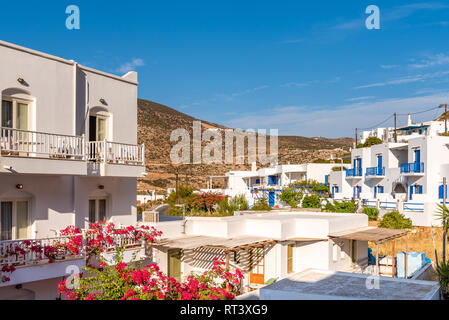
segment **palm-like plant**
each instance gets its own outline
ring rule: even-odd
[[[444,298],[447,298],[449,289],[449,261],[446,261],[446,242],[449,229],[449,208],[445,205],[438,205],[439,209],[436,217],[442,222],[443,234],[443,246],[442,261],[438,263],[438,258],[436,255],[436,271],[438,275],[441,289]]]
[[[447,297],[449,293],[449,264],[447,261],[444,261],[440,262],[436,269],[437,273],[438,273],[441,290],[444,297],[447,298]]]

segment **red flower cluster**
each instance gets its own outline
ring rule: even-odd
[[[194,198],[192,202],[192,207],[199,210],[210,211],[214,206],[219,204],[222,200],[228,197],[229,196],[224,196],[220,194],[210,193],[203,193],[199,194],[195,193]]]
[[[37,241],[30,240],[26,240],[19,242],[11,242],[9,246],[0,248],[0,258],[7,261],[19,261],[15,264],[21,264],[31,252],[34,261],[48,259],[48,263],[53,263],[59,255],[63,257],[76,255],[81,255],[85,249],[87,261],[91,257],[105,251],[106,249],[115,245],[140,245],[142,241],[149,243],[154,242],[155,237],[161,236],[162,232],[158,231],[153,227],[144,226],[136,227],[131,226],[124,229],[117,229],[113,223],[91,223],[85,234],[86,241],[83,245],[83,235],[80,229],[70,226],[60,231],[61,237],[44,245]],[[1,270],[2,274],[7,272],[11,273],[16,269],[11,265],[14,270],[8,271],[2,270],[8,266],[3,266]],[[2,276],[2,282],[6,282],[10,281],[10,277]],[[121,237],[126,237],[124,243],[116,243]],[[15,259],[7,259],[12,257]]]
[[[59,284],[58,288],[60,293],[70,300],[104,300],[108,299],[123,300],[224,300],[233,299],[240,290],[240,282],[243,276],[238,269],[235,273],[227,272],[223,267],[224,263],[222,260],[214,259],[214,264],[212,269],[200,275],[192,275],[188,277],[186,281],[181,283],[174,279],[162,273],[157,265],[152,265],[141,268],[132,266],[128,264],[121,262],[114,266],[107,266],[100,272],[92,270],[98,275],[81,280],[79,288],[75,289],[69,289],[64,281]]]

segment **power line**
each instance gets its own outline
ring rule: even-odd
[[[424,113],[439,109],[442,108],[439,106],[437,107],[433,107],[429,109],[421,110],[423,111],[418,111],[413,113],[401,114],[397,114],[397,116],[402,116],[415,115]],[[383,121],[371,127],[363,128],[356,128],[359,130],[369,130],[380,127],[380,126],[388,121],[395,116],[393,114],[387,118]]]

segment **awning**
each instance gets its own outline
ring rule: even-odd
[[[352,229],[334,233],[328,235],[330,238],[351,239],[351,240],[368,241],[378,243],[380,243],[402,237],[407,235],[408,231],[403,229],[393,229],[370,227],[366,227],[364,228]]]
[[[186,236],[177,238],[162,240],[155,243],[152,245],[162,247],[182,249],[186,250],[200,248],[206,248],[217,249],[227,251],[232,251],[241,250],[268,245],[276,243],[277,241],[269,238],[252,236],[247,236],[231,238],[223,238],[204,236]]]

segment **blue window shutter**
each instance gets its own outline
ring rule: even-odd
[[[443,199],[444,197],[444,187],[445,186],[441,185],[439,187],[439,199]]]

